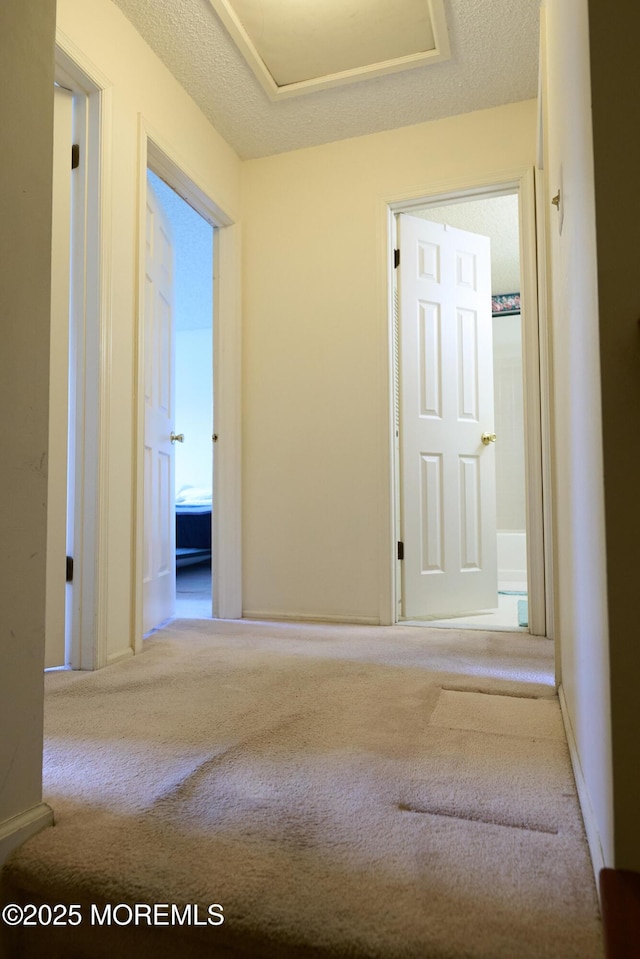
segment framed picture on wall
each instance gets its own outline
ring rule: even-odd
[[[516,293],[504,294],[492,296],[492,315],[511,315],[520,314],[520,292]]]

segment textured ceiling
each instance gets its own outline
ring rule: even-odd
[[[539,0],[444,0],[451,47],[451,59],[392,75],[384,76],[279,102],[271,102],[207,0],[113,0],[242,159],[253,158],[413,124],[535,97],[537,90]]]

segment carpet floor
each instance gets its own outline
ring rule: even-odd
[[[4,902],[79,904],[84,919],[78,926],[16,928],[4,942],[8,959],[101,959],[105,957],[296,957],[368,959],[599,959],[603,954],[598,904],[558,702],[552,684],[553,644],[524,634],[468,632],[450,630],[179,620],[148,638],[142,655],[94,673],[57,672],[46,676],[44,798],[54,809],[56,824],[28,841],[10,857],[1,877]],[[223,907],[224,923],[210,924],[128,922],[126,909],[109,926],[92,924],[90,906],[121,903],[191,904],[201,918],[212,903]]]

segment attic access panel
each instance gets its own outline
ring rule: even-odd
[[[272,101],[449,59],[450,53],[443,0],[209,0],[259,81]]]

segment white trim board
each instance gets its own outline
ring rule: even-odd
[[[58,27],[55,48],[56,78],[84,102],[78,102],[75,116],[81,155],[80,180],[76,180],[77,206],[74,234],[72,302],[78,305],[73,311],[76,418],[75,423],[75,504],[73,552],[75,561],[71,605],[70,665],[76,669],[94,669],[105,665],[107,656],[106,611],[109,505],[107,495],[111,323],[112,92],[110,82],[73,42]]]
[[[380,624],[378,619],[371,617],[363,617],[347,615],[329,615],[318,613],[294,613],[288,612],[244,610],[242,618],[246,621],[275,621],[309,623],[316,623],[376,626]]]
[[[0,823],[0,869],[12,851],[22,844],[28,839],[45,828],[53,825],[54,817],[52,809],[45,803],[41,803],[23,812]]]
[[[552,353],[548,320],[550,313],[550,290],[548,280],[548,253],[546,240],[548,225],[545,214],[545,174],[536,168],[535,173],[535,212],[536,216],[539,336],[540,360],[540,396],[541,404],[543,489],[545,500],[543,515],[544,528],[545,580],[547,615],[547,636],[553,639],[555,616],[553,533],[553,492],[550,432],[551,417],[554,401],[551,374],[551,361]],[[557,681],[560,681],[560,661],[558,648],[556,658]]]
[[[572,767],[588,844],[598,895],[600,895],[599,882],[599,871],[606,866],[603,848],[597,821],[591,802],[589,793],[583,772],[576,742],[565,697],[563,685],[558,686],[558,694],[562,717],[570,755]]]

